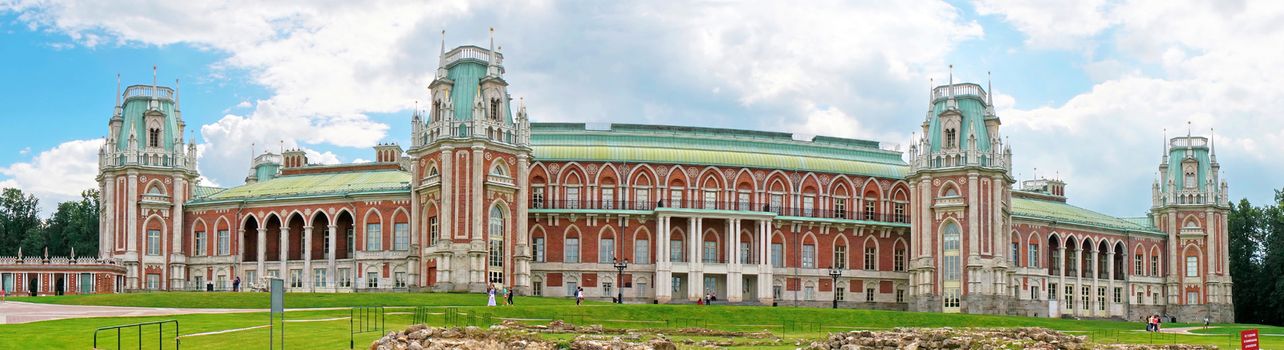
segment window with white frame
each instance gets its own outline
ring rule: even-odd
[[[681,262],[685,261],[684,247],[683,240],[669,240],[670,247],[669,251],[670,255],[670,262]]]
[[[350,268],[338,268],[336,271],[336,283],[338,287],[351,288],[352,286],[352,274]]]
[[[406,288],[406,272],[399,271],[394,273],[394,288]]]
[[[1019,243],[1013,242],[1011,244],[1010,263],[1015,267],[1020,266],[1019,257]]]
[[[1160,268],[1160,261],[1158,255],[1152,255],[1150,260],[1151,264],[1150,273],[1151,276],[1159,276],[1161,272],[1159,266]]]
[[[866,288],[865,299],[866,302],[874,302],[875,290],[875,289],[871,287],[867,287],[869,288]]]
[[[192,252],[192,256],[201,256],[205,255],[206,247],[206,235],[204,231],[199,231],[194,233],[194,246]]]
[[[703,241],[703,247],[702,262],[707,263],[718,263],[718,251],[717,242],[711,241]]]
[[[146,237],[146,244],[147,242],[146,253],[147,255],[158,256],[161,254],[161,245],[160,230],[147,230]]]
[[[847,207],[847,202],[846,198],[834,198],[834,217],[840,219],[847,219],[846,211]]]
[[[531,187],[532,194],[531,195],[532,200],[531,207],[534,209],[541,209],[545,207],[545,188],[542,186]]]
[[[366,281],[367,285],[365,286],[368,288],[378,288],[379,273],[377,272],[370,271],[372,272],[367,272]]]
[[[1198,256],[1186,256],[1186,267],[1185,269],[1186,273],[1186,277],[1199,277],[1198,262]]]
[[[649,198],[649,188],[636,188],[634,192],[635,202],[635,209],[643,210],[647,208],[651,205]]]
[[[751,211],[750,204],[750,193],[746,191],[742,191],[737,193],[737,206],[738,210],[745,211]]]
[[[598,259],[600,264],[609,264],[614,262],[615,256],[615,240],[612,238],[604,238],[599,240],[598,246],[599,250]]]
[[[230,236],[228,230],[219,230],[217,233],[217,240],[216,244],[217,254],[223,256],[230,255]]]
[[[783,194],[772,193],[769,197],[769,211],[774,212],[780,215],[783,205]]]
[[[353,227],[349,227],[346,231],[346,235],[345,239],[347,250],[348,256],[351,257],[355,250],[355,231]]]
[[[866,246],[864,254],[864,262],[863,269],[872,271],[876,269],[876,263],[877,249],[872,246]]]
[[[835,288],[835,299],[840,302],[845,300],[846,289],[843,287],[839,286]]]
[[[321,288],[327,287],[327,268],[313,268],[313,283],[314,287]]]
[[[778,268],[784,268],[784,262],[783,245],[778,243],[772,243],[771,246],[771,262],[773,267]]]
[[[1115,287],[1113,290],[1113,302],[1116,303],[1121,303],[1122,301],[1122,288],[1120,287]]]
[[[815,245],[811,244],[806,244],[802,246],[801,258],[802,256],[802,268],[815,268]]]
[[[537,237],[533,239],[533,253],[535,262],[545,262],[545,239],[542,237]]]
[[[564,246],[564,262],[569,263],[579,263],[579,250],[580,244],[578,238],[566,238]]]
[[[1029,243],[1028,246],[1028,252],[1027,250],[1028,259],[1027,263],[1028,267],[1032,267],[1036,268],[1040,266],[1039,251],[1039,245],[1036,243]]]
[[[1097,294],[1098,311],[1104,311],[1106,304],[1106,287],[1098,287]]]
[[[895,302],[898,303],[905,303],[905,290],[903,289],[897,289],[895,293]]]
[[[645,264],[649,263],[650,259],[649,248],[649,240],[645,239],[637,239],[634,243],[634,263],[639,264]]]
[[[568,186],[565,190],[566,195],[565,202],[566,203],[565,207],[568,209],[580,209],[580,188],[577,186]]]
[[[377,223],[366,224],[365,239],[366,243],[364,251],[378,251],[382,250],[382,233],[381,224]]]
[[[685,207],[683,204],[683,189],[679,188],[675,188],[670,190],[670,207],[681,208]]]
[[[1144,256],[1141,254],[1136,254],[1134,258],[1134,274],[1140,276],[1144,276]]]
[[[749,264],[751,260],[750,258],[752,254],[751,247],[751,243],[742,241],[739,244],[739,253],[738,260],[740,264]]]
[[[802,210],[802,216],[807,217],[812,217],[814,213],[814,209],[815,197],[811,195],[807,195],[803,197]]]
[[[614,204],[615,200],[614,193],[614,188],[609,187],[605,187],[600,190],[601,194],[601,209],[613,209],[615,208]]]
[[[893,270],[898,272],[905,271],[906,253],[906,249],[898,247],[894,252],[894,259],[893,263],[894,265]]]
[[[906,209],[906,203],[902,203],[898,202],[899,203],[894,203],[894,222],[907,222]]]
[[[488,239],[488,262],[487,266],[488,276],[488,281],[494,283],[503,283],[505,242],[506,230],[506,213],[501,206],[495,204],[489,212]]]
[[[410,236],[408,223],[394,223],[394,245],[393,249],[399,251],[404,251],[409,250],[409,246]]]
[[[836,269],[847,269],[847,255],[846,257],[847,250],[845,245],[837,245],[834,247],[833,262],[834,260],[833,267]]]
[[[870,198],[866,198],[865,203],[864,211],[865,215],[864,215],[866,220],[875,220],[876,203],[876,199]]]
[[[160,274],[146,274],[146,285],[147,289],[152,290],[160,290]]]
[[[430,245],[436,245],[440,237],[439,229],[438,216],[433,216],[428,218],[429,224],[429,237]]]
[[[291,288],[299,288],[303,287],[303,274],[301,269],[289,269],[289,282]]]
[[[705,190],[703,193],[703,209],[717,209],[717,190]]]

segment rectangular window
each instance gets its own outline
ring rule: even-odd
[[[896,303],[905,303],[905,290],[901,289],[897,289],[895,293],[895,297]]]
[[[537,296],[542,296],[543,284],[542,282],[534,282],[532,285],[532,295]]]
[[[1186,297],[1186,304],[1188,305],[1199,304],[1200,302],[1199,293],[1194,291],[1188,291]]]
[[[673,276],[671,284],[673,288],[672,293],[680,293],[684,291],[683,282],[681,277]]]
[[[802,202],[803,209],[802,216],[807,217],[812,217],[814,213],[814,205],[815,197],[809,195],[803,197],[803,204]]]
[[[614,209],[614,204],[615,200],[614,195],[614,188],[601,188],[601,209]]]
[[[843,287],[836,287],[835,290],[835,299],[838,301],[845,301],[845,288]]]
[[[291,288],[299,288],[303,287],[303,278],[301,269],[289,269],[289,283]]]
[[[1099,311],[1104,311],[1106,304],[1106,287],[1099,287],[1097,293],[1097,299]]]
[[[703,242],[703,247],[702,262],[707,263],[718,263],[718,255],[717,242],[709,241]]]
[[[1030,289],[1030,300],[1040,300],[1040,296],[1039,294],[1040,288],[1037,286],[1031,286]]]
[[[351,269],[347,268],[338,268],[336,274],[336,282],[338,285],[338,287],[351,288],[352,286],[352,276]]]
[[[365,241],[366,239],[365,251],[378,251],[382,250],[382,235],[381,224],[376,223],[372,224],[367,224],[365,232]]]
[[[1186,256],[1186,277],[1199,277],[1198,262],[1198,257],[1194,256]]]
[[[685,254],[684,253],[684,246],[682,240],[671,240],[670,243],[670,250],[669,248],[670,258],[669,256],[671,262],[683,262]]]
[[[846,208],[846,198],[834,198],[834,217],[840,219],[847,219]]]
[[[907,223],[909,218],[906,215],[906,203],[894,203],[894,222]]]
[[[865,220],[875,220],[876,200],[872,198],[866,198],[864,204],[865,202],[864,212]]]
[[[1064,297],[1067,310],[1068,309],[1074,309],[1074,297],[1073,299],[1074,290],[1073,286],[1065,286],[1065,290]]]
[[[1038,244],[1032,243],[1028,245],[1028,257],[1027,266],[1036,268],[1040,266]]]
[[[204,276],[194,276],[192,282],[192,289],[197,290],[204,291],[206,288],[204,281]]]
[[[346,231],[346,244],[348,256],[350,259],[355,249],[355,232],[353,227],[349,227]]]
[[[1159,276],[1161,272],[1159,266],[1160,266],[1159,261],[1159,257],[1156,255],[1151,257],[1151,263],[1150,276]]]
[[[802,246],[802,268],[815,268],[815,246],[808,244]]]
[[[567,296],[576,296],[576,292],[578,288],[578,283],[576,282],[566,282],[565,284],[567,292],[566,293]]]
[[[737,195],[737,205],[738,210],[745,211],[751,211],[750,204],[750,193],[746,192],[739,192]]]
[[[533,253],[535,262],[545,262],[545,239],[542,237],[538,237],[533,239]]]
[[[223,256],[230,255],[230,236],[228,230],[221,230],[217,232],[217,254]]]
[[[394,272],[394,288],[406,288],[406,272]]]
[[[1048,286],[1048,300],[1056,300],[1057,298],[1057,294],[1058,290],[1057,288],[1057,284],[1053,283],[1049,283]]]
[[[201,256],[205,255],[206,247],[206,237],[205,232],[196,232],[194,235],[194,246],[192,252],[192,256]]]
[[[783,194],[771,194],[770,197],[769,207],[769,211],[775,213],[780,214],[783,206]]]
[[[905,267],[906,251],[904,248],[897,248],[894,252],[894,271],[905,271]]]
[[[872,247],[866,247],[864,257],[864,264],[863,268],[866,270],[876,270],[876,248]]]
[[[676,208],[684,208],[683,201],[683,189],[670,189],[670,206]]]
[[[1140,254],[1136,254],[1134,261],[1134,269],[1133,274],[1140,276],[1144,276],[1144,257]]]
[[[532,209],[543,209],[545,206],[545,189],[542,185],[537,187],[532,187],[531,204]]]
[[[649,263],[650,259],[649,252],[649,240],[641,239],[643,240],[635,240],[634,247],[635,250],[634,255],[634,263],[639,264],[645,264]]]
[[[649,189],[645,188],[636,188],[635,191],[635,209],[644,210],[650,208]]]
[[[704,199],[703,208],[706,209],[717,209],[717,192],[714,190],[706,190],[703,194],[703,201]]]
[[[160,274],[146,274],[146,285],[147,289],[152,290],[160,290]]]
[[[564,262],[569,263],[579,263],[579,248],[580,246],[578,238],[567,238],[565,244],[564,258]]]
[[[216,290],[223,291],[229,289],[227,284],[228,280],[227,276],[221,274],[216,277]]]
[[[377,288],[379,284],[378,285],[379,276],[378,272],[367,272],[366,283],[366,287],[372,289]]]
[[[774,268],[784,268],[783,244],[773,243],[771,246],[771,263]]]
[[[314,268],[313,275],[313,283],[314,287],[321,288],[327,287],[327,268]]]
[[[1115,287],[1113,291],[1113,302],[1116,303],[1121,303],[1122,301],[1122,288],[1120,287]]]
[[[580,187],[566,187],[565,192],[566,196],[565,201],[567,209],[580,209]]]
[[[804,289],[804,300],[811,301],[811,300],[815,300],[815,288],[812,286],[806,286]]]
[[[158,230],[147,230],[146,243],[147,241],[146,254],[149,255],[158,256],[161,254],[160,231]]]
[[[495,239],[490,239],[488,242],[488,266],[493,267],[498,267],[502,270],[504,254],[504,241]]]
[[[428,219],[429,221],[429,237],[430,245],[436,245],[439,239],[439,231],[438,216],[433,216]]]
[[[1091,293],[1090,287],[1084,286],[1082,289],[1081,300],[1082,298],[1082,309],[1086,310],[1090,309],[1089,305]]]
[[[602,282],[602,287],[604,295],[610,296],[613,295],[612,292],[613,283],[611,282]]]
[[[772,287],[773,299],[780,300],[783,293],[783,286],[779,285],[775,285]]]
[[[409,246],[410,236],[408,223],[394,223],[394,245],[393,249],[399,251],[404,251],[409,250]]]
[[[1019,259],[1019,243],[1013,242],[1011,245],[1010,263],[1015,267],[1020,266]]]
[[[598,257],[599,259],[599,263],[606,264],[610,264],[614,262],[615,256],[615,243],[614,239],[601,239],[598,244],[599,252]]]
[[[834,247],[834,260],[833,267],[837,269],[845,269],[847,268],[846,264],[847,260],[846,253],[846,245],[839,245]]]
[[[874,288],[866,288],[866,294],[865,298],[866,302],[874,302],[875,290]]]
[[[752,254],[751,249],[751,244],[748,242],[739,242],[739,253],[738,260],[740,264],[749,264],[751,260],[750,258]]]

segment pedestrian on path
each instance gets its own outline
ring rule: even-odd
[[[513,299],[514,294],[513,290],[509,289],[508,289],[505,296],[506,300],[506,304],[509,306],[514,306]]]
[[[583,294],[583,290],[582,287],[577,287],[577,288],[575,292],[576,306],[581,305],[584,298]]]
[[[488,287],[487,292],[488,297],[487,306],[491,307],[496,306],[495,294],[496,292],[494,288],[492,287]]]

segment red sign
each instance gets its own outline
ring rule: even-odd
[[[1240,332],[1241,342],[1241,350],[1259,350],[1258,337],[1258,329],[1251,329],[1249,330],[1245,330]]]

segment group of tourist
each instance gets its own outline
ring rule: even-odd
[[[506,287],[500,287],[503,289],[497,289],[493,286],[488,286],[487,291],[488,299],[487,306],[497,306],[496,297],[497,294],[501,296],[504,306],[514,306],[513,296],[514,296],[513,290]]]
[[[1161,318],[1159,315],[1152,315],[1146,318],[1147,325],[1145,329],[1149,332],[1160,332]]]
[[[717,301],[717,297],[716,292],[711,290],[706,292],[705,296],[701,299],[697,300],[697,305],[708,305],[713,302]]]

